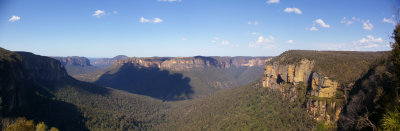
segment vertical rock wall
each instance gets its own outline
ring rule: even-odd
[[[303,59],[298,62],[293,64],[281,64],[277,62],[272,63],[268,63],[265,68],[263,83],[263,87],[270,88],[279,91],[282,95],[291,99],[295,99],[301,97],[305,97],[304,105],[311,116],[312,116],[318,121],[323,121],[327,124],[334,124],[338,119],[341,109],[342,102],[338,102],[336,98],[339,97],[340,99],[342,94],[337,94],[343,87],[339,83],[324,76],[318,73],[313,71],[314,65],[315,62],[307,59]],[[305,93],[298,90],[302,87],[306,87]]]

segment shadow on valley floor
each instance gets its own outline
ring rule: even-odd
[[[67,130],[84,131],[88,130],[85,126],[84,119],[83,115],[79,112],[78,108],[74,105],[69,103],[55,99],[53,94],[49,92],[48,88],[38,82],[28,81],[18,81],[9,91],[3,87],[1,96],[2,96],[1,112],[1,116],[6,118],[25,117],[28,119],[32,119],[36,122],[42,121],[50,126],[54,126],[61,130]]]
[[[132,93],[144,95],[163,100],[177,100],[190,99],[194,92],[189,84],[190,78],[185,77],[181,74],[172,74],[168,71],[157,68],[151,68],[139,67],[133,64],[124,64],[115,72],[109,71],[102,75],[95,83],[104,86],[127,91]]]

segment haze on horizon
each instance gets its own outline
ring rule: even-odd
[[[400,3],[395,0],[358,0],[354,1],[340,0],[319,1],[313,0],[298,1],[294,0],[256,0],[252,1],[244,0],[220,0],[216,1],[208,0],[144,0],[98,1],[62,0],[58,1],[48,0],[31,1],[13,0],[0,0],[0,47],[15,51],[26,51],[47,56],[75,56],[98,57],[113,57],[117,55],[122,55],[142,57],[163,56],[275,56],[287,50],[296,49],[319,50],[385,51],[390,49],[391,36],[396,20],[392,6]]]

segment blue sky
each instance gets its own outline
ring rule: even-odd
[[[0,0],[0,47],[15,51],[27,51],[46,56],[75,56],[98,57],[112,57],[118,55],[123,55],[143,57],[154,56],[194,56],[198,55],[209,56],[274,56],[291,49],[334,50],[377,51],[390,49],[389,43],[395,20],[393,6],[400,4],[399,0],[246,0],[110,0],[104,1],[94,0]]]

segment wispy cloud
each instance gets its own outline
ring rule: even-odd
[[[369,19],[365,20],[355,17],[350,18],[352,19],[348,19],[345,17],[344,16],[340,22],[341,23],[347,25],[345,26],[350,26],[352,24],[356,22],[361,22],[362,24],[362,26],[364,30],[371,30],[373,29],[373,25],[370,21]],[[384,20],[382,21],[385,21],[385,17]]]
[[[320,30],[316,27],[314,26],[308,29],[311,31],[316,31]]]
[[[267,0],[266,3],[269,4],[277,4],[281,1],[279,0]]]
[[[14,22],[17,21],[21,19],[19,16],[14,16],[16,15],[13,16],[7,20],[10,22]]]
[[[375,38],[371,35],[369,35],[365,38],[363,38],[357,41],[353,42],[353,43],[359,47],[364,48],[370,48],[377,47],[379,43],[385,42],[384,41],[381,37]]]
[[[230,44],[230,42],[226,40],[222,40],[221,43],[221,45],[226,45]]]
[[[222,39],[218,37],[214,37],[212,41],[210,42],[215,43],[217,43],[223,45],[227,45],[231,44],[231,42],[227,40]]]
[[[255,25],[255,26],[259,25],[259,22],[258,21],[254,21],[254,22],[249,21],[248,24],[251,25]]]
[[[272,36],[271,36],[264,38],[263,36],[259,36],[256,42],[251,43],[250,42],[249,47],[263,47],[265,49],[275,49],[276,47],[276,46],[272,44],[275,42],[275,38]]]
[[[290,13],[301,14],[302,14],[302,11],[300,9],[296,8],[287,8],[283,10],[285,11],[284,12]]]
[[[345,26],[349,26],[354,23],[354,21],[355,17],[352,18],[352,20],[350,20],[345,17],[344,16],[340,22],[341,23],[347,25]]]
[[[380,37],[378,37],[376,38],[371,35],[369,35],[364,38],[351,42],[344,43],[338,44],[323,44],[319,45],[329,50],[349,50],[356,51],[371,50],[375,50],[381,48],[388,48],[386,44],[385,46],[385,40],[384,40]]]
[[[159,18],[148,19],[143,17],[140,18],[140,23],[154,23],[155,24],[163,22],[163,20]]]
[[[382,22],[391,24],[395,25],[396,23],[395,24],[394,17],[396,16],[392,15],[392,17],[388,18],[383,18]]]
[[[159,2],[181,2],[183,0],[156,0]]]
[[[362,21],[363,25],[363,29],[371,31],[373,28],[373,24],[369,22],[371,21],[367,20],[364,20]]]
[[[97,10],[91,15],[98,18],[99,18],[107,16],[112,15],[118,14],[118,11],[117,10],[109,11],[101,10]]]
[[[294,43],[294,41],[292,40],[287,40],[287,43],[290,44]]]
[[[186,41],[188,39],[186,37],[182,37],[181,39],[182,41]]]
[[[103,10],[98,10],[94,11],[93,17],[94,16],[98,18],[103,17],[101,16],[105,16],[105,11]]]

